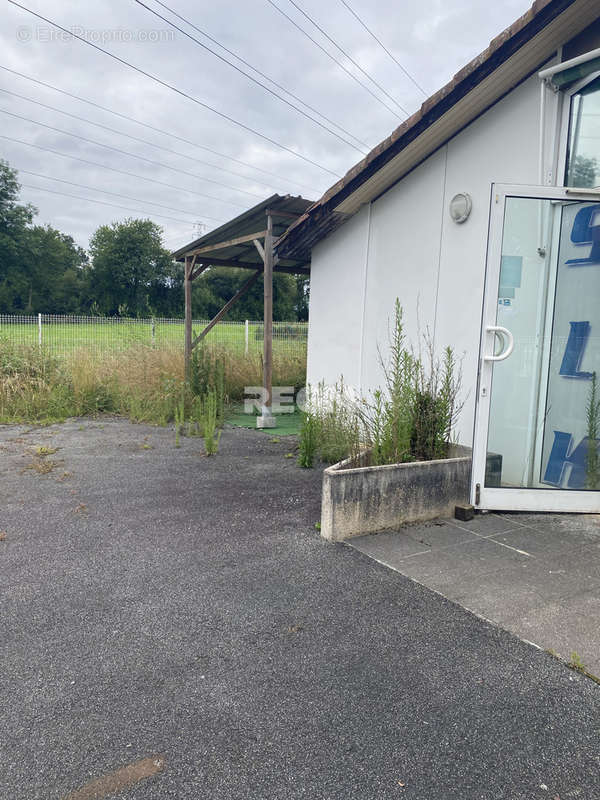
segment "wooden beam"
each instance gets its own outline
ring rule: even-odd
[[[209,245],[190,251],[187,255],[200,255],[240,244],[251,242],[255,239],[264,239],[266,232],[264,231],[260,231],[254,233]]]
[[[263,377],[263,387],[265,391],[265,399],[266,413],[270,415],[272,403],[272,345],[273,301],[273,245],[272,218],[269,214],[267,218],[267,229],[264,241],[265,258],[264,263],[264,330]]]
[[[272,209],[267,209],[265,213],[268,216],[273,216],[296,220],[306,212],[295,213],[280,211]]]
[[[194,281],[201,274],[210,267],[210,264],[205,264],[203,263],[198,266],[191,274],[191,281]]]
[[[254,244],[264,264],[265,256],[265,252],[263,247],[260,242],[256,239],[255,238],[254,243]]]
[[[240,261],[233,259],[219,259],[211,258],[206,260],[205,264],[205,268],[212,266],[218,267],[219,266],[254,270],[263,268],[261,262]],[[298,267],[286,265],[274,265],[274,272],[282,272],[290,274],[310,274],[309,264],[305,263]]]
[[[291,266],[284,266],[276,265],[273,269],[274,273],[282,273],[296,275],[310,275],[310,268],[305,265],[299,267]]]
[[[237,268],[250,269],[254,270],[263,268],[263,261],[245,261],[234,259],[228,259],[212,258],[207,259],[205,263],[210,266],[219,266]]]
[[[207,334],[222,318],[240,297],[244,295],[255,282],[262,273],[263,269],[258,269],[242,286],[238,291],[223,307],[191,343],[191,349],[193,349]]]

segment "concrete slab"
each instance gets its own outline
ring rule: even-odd
[[[539,637],[553,642],[552,650],[571,658],[574,651],[582,661],[596,676],[600,674],[597,666],[599,662],[600,591],[598,587],[589,591],[580,593],[569,598],[545,603],[529,609],[517,618],[508,619],[508,625],[518,626],[525,638]]]
[[[592,515],[514,514],[481,514],[467,522],[446,520],[433,524],[407,526],[399,531],[355,538],[349,544],[356,549],[528,641],[568,659],[576,652],[590,672],[600,675],[600,518]]]

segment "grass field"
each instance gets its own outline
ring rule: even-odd
[[[55,355],[68,354],[78,350],[86,350],[92,352],[108,352],[125,350],[135,346],[175,347],[184,345],[184,326],[182,320],[135,320],[114,318],[58,317],[43,314],[41,328],[41,342],[44,349]],[[220,322],[207,335],[205,344],[241,353],[258,354],[263,350],[263,326],[261,322],[249,322],[247,334],[245,322]],[[16,317],[0,315],[0,340],[15,345],[34,346],[39,344],[40,329],[37,317]],[[306,353],[307,323],[274,322],[273,327],[273,352],[287,353],[300,356]],[[194,336],[207,324],[208,320],[194,320]]]
[[[166,424],[174,419],[175,409],[190,390],[184,379],[184,326],[181,320],[134,320],[99,318],[74,318],[43,316],[41,320],[41,348],[39,320],[35,317],[9,317],[0,315],[0,422],[48,422],[75,416],[105,412],[121,414],[133,420]],[[246,387],[261,386],[263,336],[262,323],[224,322],[214,327],[206,337],[204,353],[222,365],[224,391],[227,402],[240,402],[244,397]],[[306,324],[274,323],[273,358],[273,385],[303,387],[306,379]],[[194,331],[201,331],[206,321],[194,321]]]
[[[210,378],[215,384],[216,364],[221,364],[222,387],[226,404],[237,404],[243,401],[247,387],[260,386],[262,381],[262,360],[259,354],[238,352],[228,348],[205,351],[205,356],[196,365],[192,364],[192,379],[189,383],[184,380],[183,348],[179,346],[149,347],[145,345],[98,353],[82,348],[58,357],[49,353],[47,348],[8,345],[0,340],[0,423],[17,422],[48,422],[90,414],[109,413],[122,415],[136,421],[167,424],[175,419],[175,412],[182,400],[186,402],[186,410],[192,399],[190,393],[202,393],[204,383]],[[306,358],[299,355],[275,351],[273,361],[273,382],[275,386],[292,386],[297,390],[304,386],[306,378]]]

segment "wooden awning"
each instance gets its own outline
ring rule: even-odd
[[[173,259],[184,262],[186,257],[195,257],[197,265],[233,267],[255,269],[263,267],[263,259],[255,244],[255,240],[262,244],[266,231],[268,215],[272,217],[274,243],[295,220],[297,220],[313,203],[299,196],[281,195],[275,194],[228,222],[174,252]],[[311,264],[292,258],[275,260],[273,271],[297,274],[308,274]]]
[[[273,427],[275,422],[271,412],[272,392],[272,322],[273,272],[309,274],[310,264],[291,258],[279,259],[275,251],[277,241],[294,221],[299,218],[313,203],[301,197],[283,196],[275,194],[227,223],[174,252],[172,258],[185,264],[184,288],[185,298],[185,354],[186,376],[189,376],[191,353],[193,349],[222,318],[240,297],[244,295],[260,276],[264,274],[264,335],[263,378],[264,400],[261,414],[257,419],[257,427]],[[192,282],[207,269],[216,266],[248,269],[254,272],[238,291],[196,337],[192,339]]]

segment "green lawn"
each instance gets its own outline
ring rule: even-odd
[[[258,429],[265,433],[277,436],[300,435],[301,415],[297,410],[292,413],[279,414],[275,415],[277,422],[276,428]],[[256,428],[256,412],[249,414],[244,413],[243,406],[236,406],[230,410],[226,417],[226,422],[236,427],[251,428]]]
[[[175,346],[184,346],[184,327],[182,322],[167,322],[159,319],[153,324],[151,320],[121,320],[113,318],[84,319],[80,322],[66,322],[62,320],[42,320],[42,343],[51,353],[64,354],[83,348],[98,352],[124,350],[134,345]],[[274,323],[274,351],[300,355],[306,353],[306,323]],[[220,346],[243,353],[246,348],[244,323],[221,322],[207,334],[206,345]],[[19,345],[33,346],[38,344],[38,323],[31,318],[26,322],[7,322],[8,318],[0,316],[0,341],[7,341]],[[248,325],[248,353],[261,353],[263,345],[262,323],[253,322]],[[194,336],[201,331],[208,321],[194,321]]]

